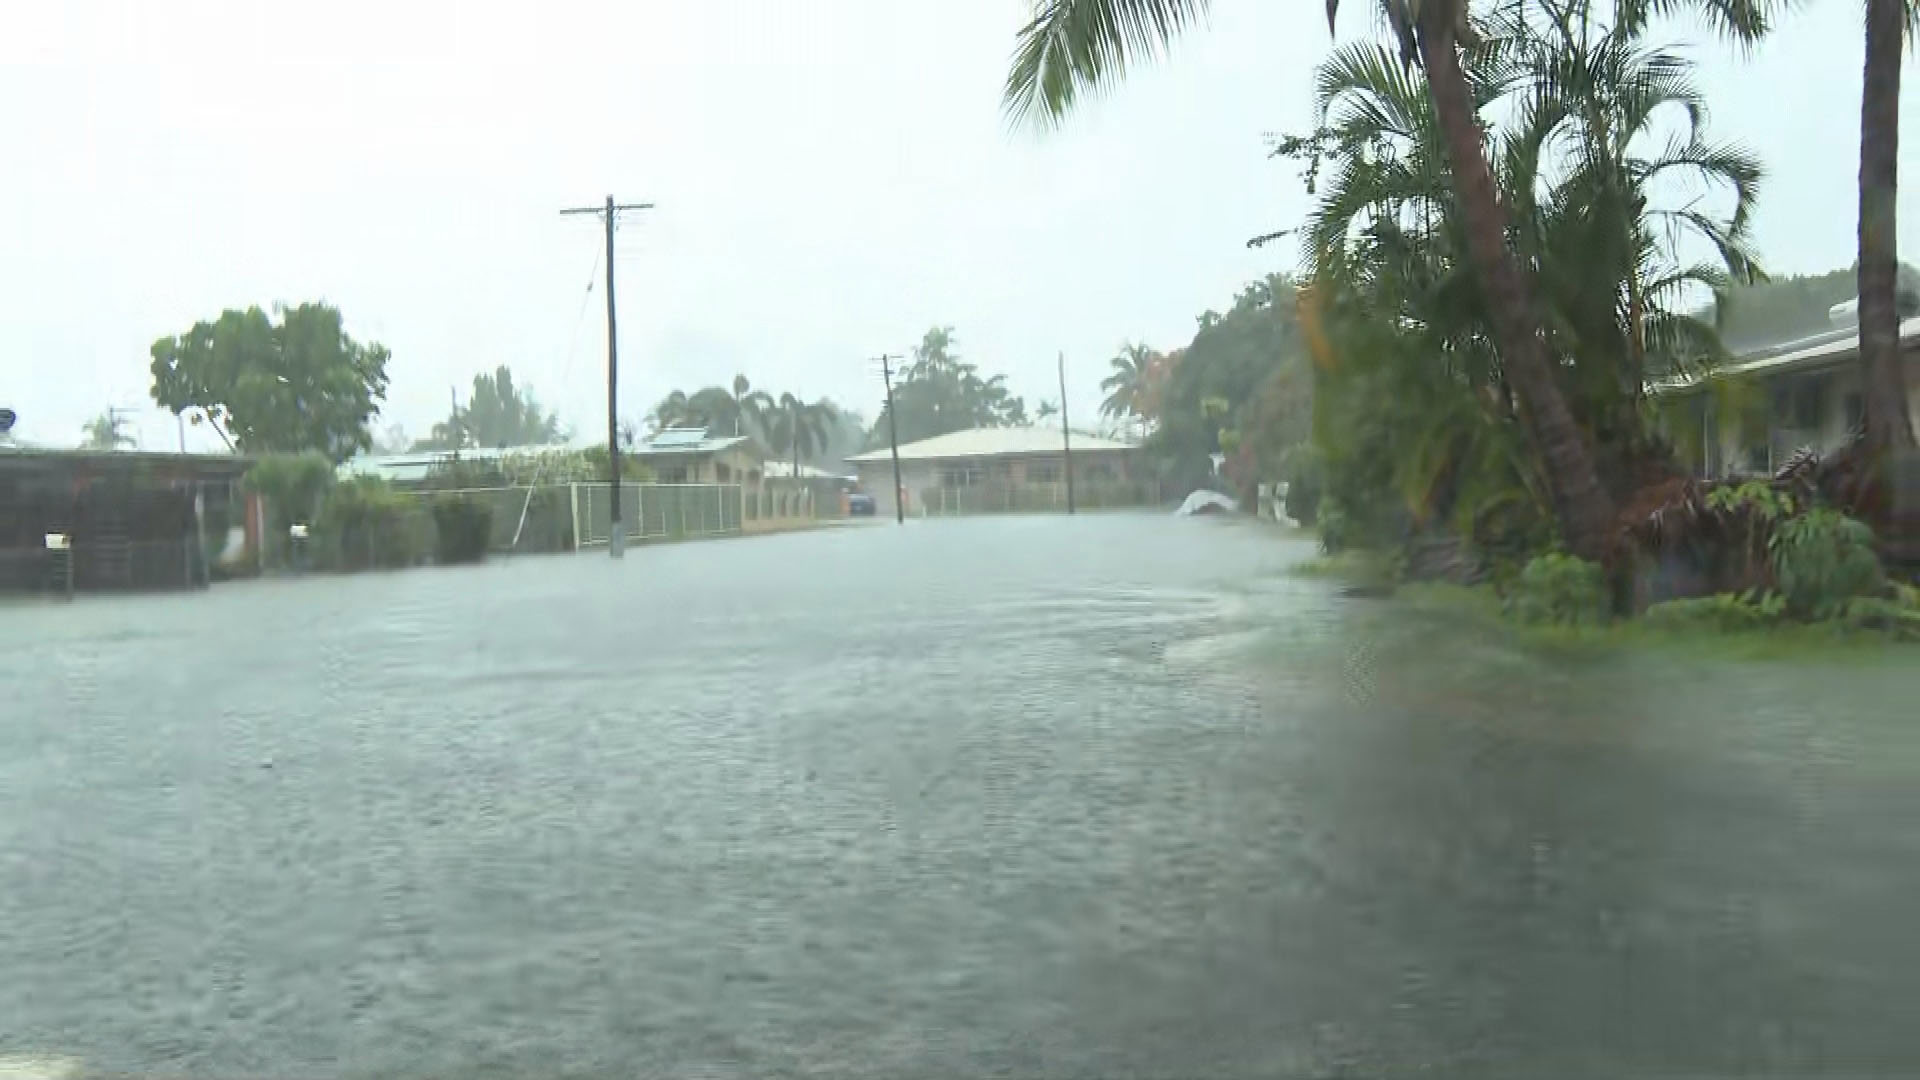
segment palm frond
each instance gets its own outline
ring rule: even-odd
[[[1776,14],[1791,5],[1791,0],[1616,0],[1614,21],[1619,32],[1632,35],[1642,33],[1653,17],[1698,16],[1715,32],[1740,46],[1751,47],[1770,31]]]
[[[1209,0],[1040,0],[1032,19],[1019,33],[1003,92],[1003,111],[1012,125],[1056,125],[1084,95],[1104,93],[1132,66],[1164,55],[1174,37],[1206,17]]]

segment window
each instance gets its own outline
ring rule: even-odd
[[[1029,463],[1026,467],[1025,475],[1027,482],[1038,484],[1050,484],[1059,482],[1061,478],[1061,467],[1059,463],[1052,461],[1038,461]]]
[[[1824,402],[1824,380],[1810,378],[1784,381],[1776,387],[1774,395],[1774,412],[1776,425],[1798,429],[1817,429],[1820,425]]]
[[[939,473],[940,486],[944,488],[953,488],[968,487],[981,483],[984,479],[984,471],[979,465],[960,465],[958,466],[943,466]]]

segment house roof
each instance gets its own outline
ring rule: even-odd
[[[980,428],[946,434],[901,445],[898,449],[901,461],[914,461],[967,458],[1026,456],[1058,454],[1062,448],[1062,434],[1058,428],[1026,426],[1022,427]],[[1074,431],[1071,442],[1075,452],[1129,451],[1135,449],[1133,445]],[[890,450],[883,448],[847,458],[850,463],[872,463],[890,461]]]
[[[694,455],[715,453],[752,441],[746,436],[711,436],[704,428],[689,428],[669,427],[635,443],[628,451],[629,455],[646,456],[675,455]]]
[[[24,467],[39,465],[82,464],[117,469],[129,469],[139,466],[175,468],[185,466],[200,472],[237,476],[252,466],[253,458],[223,454],[191,454],[133,451],[114,451],[30,446],[9,440],[0,442],[0,463]]]
[[[784,479],[794,477],[794,467],[791,462],[770,460],[762,465],[762,476],[771,479]],[[798,468],[798,476],[803,479],[846,479],[843,475],[802,463]]]
[[[392,482],[424,479],[434,468],[454,462],[457,458],[452,451],[419,451],[385,455],[363,454],[349,459],[336,468],[336,475],[343,477],[354,475],[379,477]],[[458,461],[488,461],[525,456],[532,457],[548,454],[564,454],[574,452],[570,447],[556,444],[513,447],[478,447],[464,448],[458,452]]]
[[[1710,379],[1757,375],[1772,375],[1823,368],[1850,361],[1858,352],[1861,338],[1856,328],[1834,331],[1746,354],[1705,374],[1690,374],[1654,380],[1649,383],[1649,392],[1655,395],[1690,391]],[[1920,316],[1901,321],[1899,330],[1901,345],[1906,348],[1920,345]]]

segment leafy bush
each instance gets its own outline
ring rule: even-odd
[[[1506,599],[1508,612],[1523,622],[1579,625],[1596,624],[1605,621],[1607,609],[1604,571],[1599,565],[1570,555],[1548,554],[1531,559],[1514,582]]]
[[[493,512],[491,506],[482,499],[465,495],[445,495],[432,498],[431,512],[435,530],[435,559],[442,564],[469,563],[484,560],[490,545]]]
[[[1753,589],[1743,593],[1726,593],[1662,602],[1648,607],[1643,617],[1647,625],[1664,628],[1707,628],[1732,631],[1759,628],[1778,622],[1785,613],[1786,601],[1780,594]]]
[[[1775,522],[1769,548],[1774,577],[1791,613],[1800,618],[1826,619],[1845,614],[1850,600],[1882,594],[1886,580],[1872,546],[1874,537],[1867,525],[1831,509],[1820,508]]]
[[[324,567],[347,570],[408,567],[422,562],[433,547],[432,522],[418,499],[393,491],[385,481],[372,477],[357,477],[333,487],[314,526],[316,560]]]
[[[1283,509],[1287,516],[1305,526],[1315,526],[1325,484],[1325,468],[1324,457],[1316,447],[1309,443],[1301,443],[1291,447],[1282,455],[1280,473],[1287,486]]]
[[[1354,523],[1346,511],[1344,504],[1338,499],[1329,496],[1321,499],[1317,507],[1316,522],[1320,537],[1320,545],[1323,552],[1329,555],[1337,554],[1351,547],[1355,539]]]
[[[311,521],[318,511],[322,500],[334,483],[335,467],[326,456],[317,452],[296,455],[288,454],[264,456],[254,463],[245,475],[244,484],[248,490],[261,495],[269,505],[270,520],[287,523]]]
[[[1847,602],[1844,617],[1845,624],[1852,629],[1886,631],[1904,640],[1920,640],[1920,605],[1877,597],[1858,597]]]

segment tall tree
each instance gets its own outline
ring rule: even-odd
[[[184,334],[158,340],[151,348],[152,398],[196,425],[205,422],[231,446],[245,453],[321,452],[337,462],[372,444],[368,427],[386,393],[388,350],[377,343],[360,344],[345,333],[340,311],[320,302],[276,308],[277,322],[259,307],[224,311],[216,320],[199,322]]]
[[[1708,140],[1688,64],[1675,53],[1645,46],[1629,30],[1545,21],[1491,26],[1488,44],[1469,58],[1468,76],[1486,111],[1503,117],[1488,130],[1502,202],[1512,216],[1513,243],[1535,270],[1547,353],[1576,417],[1620,473],[1636,453],[1651,457],[1639,406],[1643,371],[1666,371],[1725,356],[1710,321],[1680,310],[1686,298],[1755,274],[1745,234],[1760,178],[1759,165],[1746,151]],[[1507,526],[1551,519],[1537,457],[1528,457],[1502,354],[1487,345],[1491,299],[1474,275],[1442,133],[1430,98],[1390,51],[1370,44],[1338,49],[1317,73],[1319,132],[1280,148],[1287,154],[1310,142],[1332,162],[1302,236],[1313,257],[1315,305],[1348,348],[1316,378],[1316,447],[1340,476],[1332,488],[1349,512],[1366,492],[1391,507],[1371,524],[1389,530],[1441,514],[1466,533],[1497,508]],[[1678,174],[1696,182],[1682,203],[1655,181]],[[1716,251],[1713,262],[1689,262],[1689,247]]]
[[[540,406],[529,388],[516,386],[510,368],[502,364],[492,373],[476,374],[466,404],[454,404],[447,419],[434,425],[429,437],[413,443],[414,450],[456,450],[466,447],[498,448],[549,445],[566,440],[557,414]]]
[[[460,425],[475,445],[489,447],[545,445],[563,441],[564,437],[557,415],[539,405],[529,388],[516,387],[510,369],[502,364],[491,374],[479,374],[474,377],[471,396],[459,415]]]
[[[793,466],[793,477],[798,480],[800,463],[805,459],[811,458],[825,448],[836,418],[833,406],[827,402],[809,403],[790,393],[783,393],[773,408],[765,416],[769,437],[776,451]]]
[[[1567,403],[1544,344],[1535,285],[1508,243],[1509,224],[1485,150],[1475,93],[1462,68],[1460,50],[1477,42],[1466,0],[1374,0],[1399,43],[1402,63],[1420,65],[1444,141],[1471,265],[1490,301],[1492,326],[1508,381],[1521,403],[1523,423],[1542,469],[1559,525],[1570,550],[1590,558],[1604,557],[1611,545],[1614,506],[1598,472],[1592,450]],[[1037,0],[1035,18],[1021,31],[1003,96],[1012,117],[1055,121],[1071,109],[1082,91],[1097,91],[1116,81],[1131,63],[1163,53],[1175,36],[1201,19],[1209,5],[1207,0]],[[1682,0],[1618,0],[1624,18],[1644,21],[1651,9],[1679,7]],[[1707,8],[1750,10],[1748,0],[1699,0]],[[1326,0],[1330,26],[1341,3]]]
[[[746,375],[735,375],[730,387],[711,386],[700,389],[691,395],[679,390],[670,391],[650,412],[647,419],[655,431],[674,426],[701,427],[716,435],[745,435],[759,437],[765,436],[765,416],[776,405],[771,396],[763,391],[755,391]]]
[[[1920,11],[1911,0],[1865,0],[1865,39],[1858,194],[1858,303],[1867,449],[1878,460],[1891,452],[1909,453],[1916,445],[1905,389],[1899,338],[1900,315],[1896,301],[1897,280],[1896,215],[1901,70],[1905,43],[1920,21]]]
[[[81,447],[89,450],[114,451],[135,445],[135,438],[126,432],[127,419],[115,410],[109,409],[90,420],[83,427],[83,440]]]
[[[903,443],[973,428],[1023,425],[1028,423],[1024,400],[1008,391],[1004,374],[982,378],[974,365],[962,361],[954,354],[955,340],[952,327],[934,327],[927,331],[909,363],[899,371],[893,394],[899,438]],[[884,407],[869,437],[870,445],[884,445],[890,416]]]
[[[1100,388],[1107,393],[1101,405],[1101,415],[1123,420],[1143,417],[1148,384],[1157,356],[1151,348],[1141,343],[1124,343],[1110,362],[1112,372],[1100,382]]]

